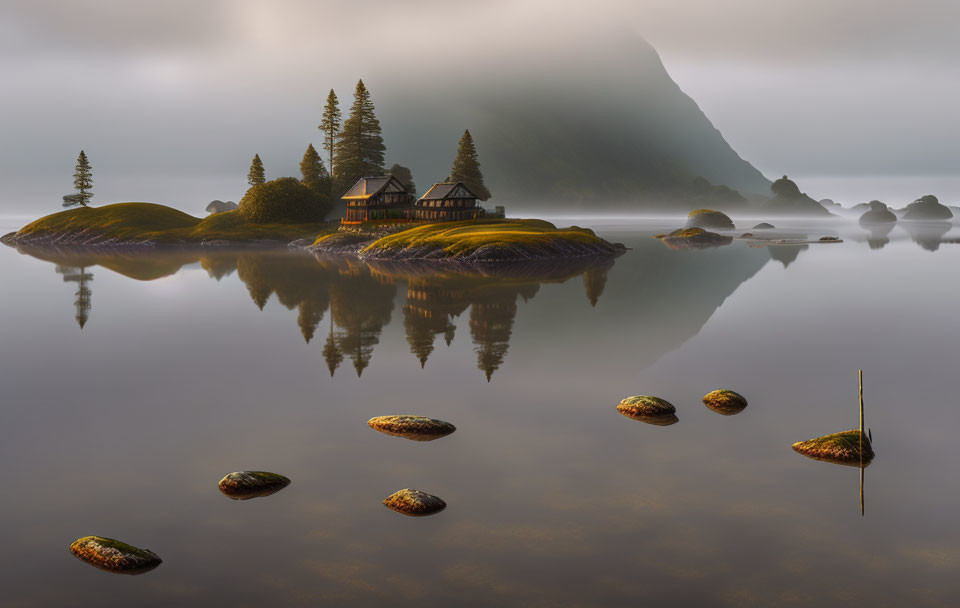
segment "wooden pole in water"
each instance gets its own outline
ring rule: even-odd
[[[861,437],[860,444],[862,453],[862,439],[864,427],[864,418],[863,395],[863,379],[862,370],[859,370],[859,428]]]
[[[864,477],[863,454],[862,444],[863,442],[864,414],[863,401],[863,392],[862,369],[859,372],[859,422],[860,468],[860,482],[859,493],[861,516],[864,517],[864,498],[863,491]]]

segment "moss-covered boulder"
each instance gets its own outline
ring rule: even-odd
[[[723,229],[733,229],[735,226],[730,217],[719,211],[708,209],[699,209],[689,212],[686,227],[693,227]]]
[[[264,224],[274,223],[287,224],[317,222],[323,219],[327,211],[326,203],[310,189],[295,178],[284,177],[251,187],[241,200],[237,211],[245,222]]]
[[[368,421],[368,426],[382,433],[417,441],[431,441],[449,435],[456,430],[455,425],[444,421],[416,415],[388,415],[375,417]]]
[[[98,536],[87,536],[74,541],[70,546],[71,553],[80,560],[95,567],[114,573],[135,575],[144,573],[158,567],[162,562],[161,558],[151,551],[138,548],[116,540]]]
[[[424,516],[433,514],[443,510],[446,506],[446,502],[438,497],[419,490],[406,488],[398,491],[383,499],[383,504],[394,511],[410,516]]]
[[[655,238],[659,238],[668,246],[673,249],[701,249],[728,245],[733,242],[733,237],[710,232],[698,227],[688,227],[675,230],[668,234],[656,235]]]
[[[711,392],[703,397],[703,402],[710,410],[723,415],[733,415],[741,412],[747,407],[747,400],[741,395],[731,390],[725,389],[719,389]]]
[[[941,204],[935,195],[925,195],[907,206],[903,218],[904,220],[919,221],[937,221],[948,220],[953,217],[953,212],[946,206]]]
[[[867,465],[874,458],[874,454],[869,437],[858,430],[850,430],[796,443],[791,446],[796,452],[813,459],[844,465],[855,466]]]
[[[754,230],[764,230],[775,229],[775,226],[769,223],[763,222],[761,222],[753,227]]]
[[[223,477],[218,484],[219,490],[225,495],[234,500],[245,500],[258,497],[263,497],[271,495],[286,487],[291,483],[290,479],[275,473],[260,471],[241,471],[230,473]]]
[[[658,397],[643,395],[639,395],[625,398],[618,404],[617,409],[624,416],[632,419],[660,426],[667,426],[677,422],[676,409],[672,404]]]
[[[889,224],[895,224],[898,220],[897,216],[882,202],[876,200],[869,202],[869,210],[860,216],[858,221],[860,225],[867,226],[873,226]]]

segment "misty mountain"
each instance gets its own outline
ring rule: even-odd
[[[378,102],[387,132],[388,160],[412,166],[418,183],[428,184],[447,177],[459,135],[468,127],[474,135],[485,179],[497,203],[608,209],[687,209],[691,200],[704,204],[702,176],[714,186],[725,185],[744,194],[769,195],[770,181],[734,151],[697,105],[670,77],[653,47],[633,34],[624,33],[600,47],[577,48],[572,56],[568,39],[562,41],[566,49],[539,49],[509,62],[496,74],[487,70],[457,78],[437,77],[402,101],[389,92],[390,103],[405,109],[402,115]],[[718,188],[718,206],[740,199]]]

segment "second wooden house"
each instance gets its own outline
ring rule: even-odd
[[[411,215],[411,219],[430,222],[453,221],[477,219],[483,216],[484,211],[478,204],[478,197],[463,182],[441,182],[433,185],[430,190],[414,203]]]

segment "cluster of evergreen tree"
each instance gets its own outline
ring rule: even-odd
[[[361,79],[356,86],[349,117],[343,123],[337,96],[332,89],[328,95],[319,128],[323,133],[324,148],[330,160],[330,182],[333,189],[331,196],[335,199],[363,177],[389,174],[397,178],[411,194],[416,194],[416,189],[410,169],[396,163],[388,170],[384,169],[385,148],[380,124],[375,114],[375,108],[369,91]],[[447,181],[462,181],[482,200],[488,200],[491,195],[484,183],[476,148],[470,132],[466,130],[459,143],[456,158]]]
[[[322,146],[330,162],[327,167],[311,142],[300,163],[301,182],[317,194],[326,204],[331,205],[361,178],[370,176],[393,175],[402,183],[409,193],[416,195],[416,188],[410,168],[395,163],[389,170],[385,169],[384,160],[386,148],[383,140],[381,128],[370,93],[361,79],[355,88],[349,115],[344,121],[335,90],[330,89],[318,128],[323,133]],[[470,132],[466,130],[459,143],[456,157],[447,181],[462,181],[482,200],[490,199],[490,193],[484,184],[476,148]],[[248,184],[255,186],[266,182],[264,167],[259,155],[254,155],[248,175]]]

